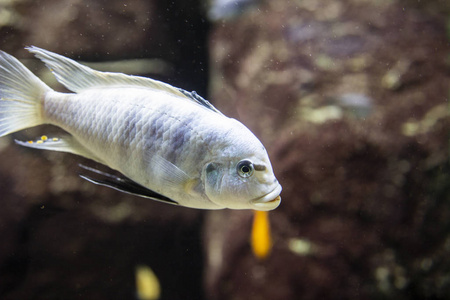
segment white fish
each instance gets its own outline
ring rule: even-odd
[[[49,139],[45,136],[39,140],[26,142],[16,141],[20,145],[40,149],[68,152],[94,160],[120,172],[124,176],[115,176],[87,167],[81,177],[95,183],[111,187],[129,193],[169,203],[200,209],[240,209],[273,210],[280,204],[281,187],[274,175],[268,155],[263,145],[243,124],[222,114],[207,101],[197,95],[148,78],[96,71],[60,55],[35,47],[29,47],[29,51],[44,62],[62,84],[75,93],[60,93],[52,90],[16,59],[5,52],[0,52],[0,136],[42,124],[50,124],[60,127],[70,134]]]

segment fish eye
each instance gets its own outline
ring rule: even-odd
[[[237,168],[238,175],[243,178],[246,178],[251,177],[254,171],[254,167],[252,162],[248,160],[243,160],[238,163],[236,168]]]

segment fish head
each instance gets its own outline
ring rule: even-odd
[[[264,211],[272,210],[278,207],[281,201],[280,195],[282,188],[275,176],[268,156],[266,151],[262,145],[256,153],[245,153],[245,155],[218,158],[205,164],[203,168],[202,175],[204,183],[206,196],[214,203],[223,207],[233,209],[250,209]]]

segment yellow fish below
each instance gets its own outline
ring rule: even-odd
[[[253,224],[251,235],[251,246],[253,254],[259,259],[262,260],[268,257],[271,251],[272,247],[272,239],[269,219],[267,211],[254,211],[254,215]]]
[[[152,270],[148,266],[142,265],[136,267],[135,275],[136,277],[136,288],[137,298],[140,300],[155,300],[160,299],[161,291],[159,280]]]

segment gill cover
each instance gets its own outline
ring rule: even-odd
[[[205,193],[210,200],[215,203],[218,204],[215,200],[220,196],[222,184],[222,180],[224,175],[223,165],[215,162],[211,162],[206,164],[204,168],[203,173],[205,188]]]

